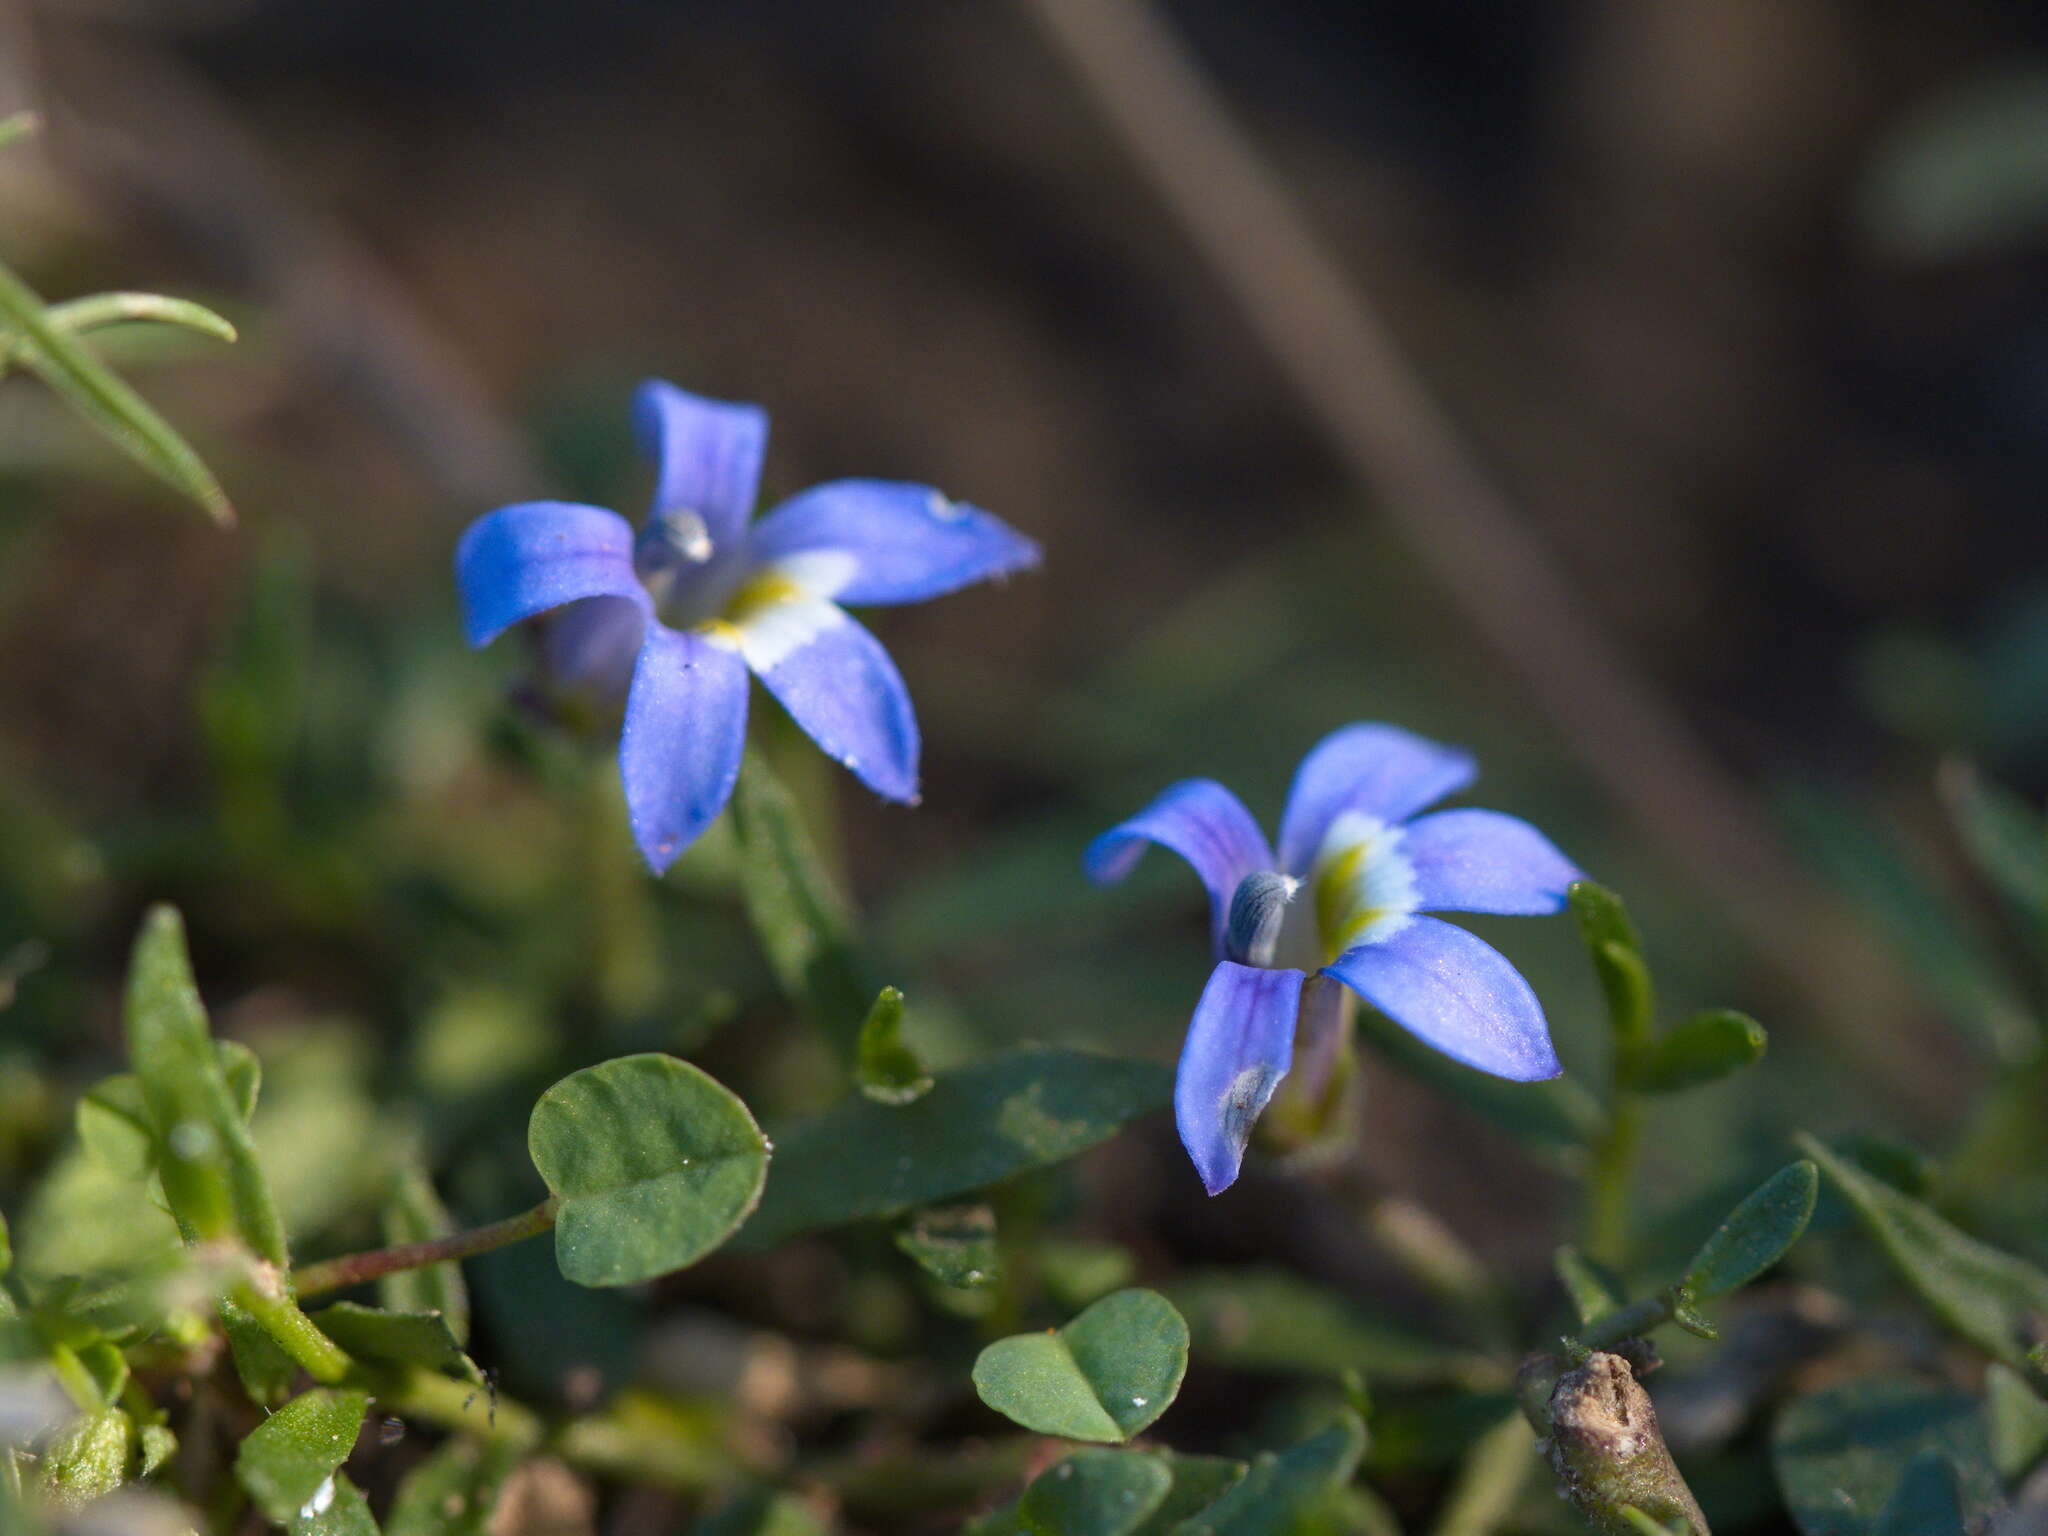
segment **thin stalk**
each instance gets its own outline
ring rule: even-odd
[[[543,1422],[535,1411],[488,1388],[418,1369],[397,1381],[379,1384],[376,1394],[379,1404],[402,1417],[506,1445],[522,1454],[535,1450],[546,1436]]]
[[[1644,1336],[1655,1328],[1672,1321],[1675,1313],[1675,1298],[1667,1292],[1633,1302],[1606,1314],[1582,1332],[1572,1336],[1571,1342],[1581,1350],[1595,1352],[1610,1350],[1628,1338]]]
[[[1618,1072],[1604,1133],[1593,1148],[1587,1175],[1584,1247],[1589,1256],[1617,1269],[1625,1265],[1629,1239],[1629,1214],[1631,1186],[1640,1137],[1642,1109],[1640,1096]]]
[[[308,1265],[293,1273],[295,1293],[304,1297],[359,1284],[390,1274],[402,1272],[437,1263],[465,1259],[532,1237],[553,1227],[556,1217],[556,1201],[552,1196],[524,1213],[461,1233],[342,1256]]]
[[[291,1299],[257,1282],[244,1282],[229,1292],[233,1300],[255,1318],[286,1354],[310,1375],[325,1385],[340,1383],[355,1365],[351,1357],[322,1332]]]

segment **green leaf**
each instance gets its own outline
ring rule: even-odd
[[[223,1299],[220,1311],[235,1370],[252,1401],[267,1406],[283,1402],[297,1380],[299,1366],[253,1316],[231,1299]]]
[[[1280,1454],[1264,1453],[1254,1460],[1244,1478],[1199,1515],[1183,1523],[1174,1536],[1292,1536],[1300,1522],[1317,1511],[1350,1480],[1366,1445],[1365,1427],[1355,1414],[1346,1409],[1324,1430]]]
[[[1400,1385],[1458,1381],[1477,1372],[1498,1375],[1497,1368],[1483,1358],[1463,1353],[1427,1337],[1365,1315],[1344,1298],[1300,1276],[1276,1269],[1194,1271],[1175,1280],[1165,1291],[1188,1319],[1196,1348],[1204,1359],[1231,1368],[1333,1378],[1353,1369],[1372,1379]]]
[[[305,1512],[310,1519],[338,1494],[334,1476],[355,1445],[369,1402],[364,1391],[317,1388],[298,1395],[258,1425],[243,1441],[235,1461],[236,1477],[260,1509],[275,1522],[288,1524]]]
[[[1804,1536],[1871,1536],[1872,1526],[1900,1484],[1902,1471],[1919,1452],[1931,1449],[1945,1456],[1959,1470],[1965,1514],[1975,1518],[2003,1496],[1997,1474],[1990,1462],[1983,1421],[1973,1397],[1935,1389],[1905,1378],[1867,1377],[1838,1383],[1793,1402],[1779,1414],[1772,1435],[1772,1462],[1787,1507]]]
[[[466,1284],[459,1263],[441,1262],[381,1277],[377,1285],[380,1302],[391,1311],[440,1313],[458,1347],[467,1343],[471,1311]],[[391,1246],[446,1237],[456,1229],[424,1169],[410,1161],[399,1170],[381,1214],[384,1241]]]
[[[2048,1450],[2048,1401],[2018,1372],[1998,1361],[1987,1366],[1985,1408],[1992,1459],[2001,1476],[2016,1484]]]
[[[758,752],[748,751],[730,803],[730,820],[740,857],[740,882],[747,913],[770,965],[786,995],[805,1005],[816,1023],[849,1058],[856,1054],[856,1020],[865,1016],[874,993],[853,943],[851,917],[845,902],[823,866],[791,796]]]
[[[285,1236],[255,1154],[246,1118],[216,1051],[190,969],[181,920],[173,907],[157,906],[148,914],[134,949],[127,994],[126,1024],[130,1057],[155,1133],[158,1169],[167,1200],[189,1242],[237,1237],[260,1257],[281,1268],[289,1265]]]
[[[286,1525],[290,1536],[378,1536],[378,1529],[364,1496],[346,1475],[337,1472]]]
[[[995,1284],[1001,1277],[994,1212],[984,1203],[929,1208],[914,1214],[893,1236],[897,1247],[913,1259],[939,1285],[958,1288],[980,1288]]]
[[[1753,1280],[1781,1258],[1801,1236],[1812,1217],[1818,1193],[1818,1171],[1812,1162],[1798,1161],[1779,1171],[1742,1201],[1696,1252],[1680,1284],[1700,1300],[1726,1295]]]
[[[80,1098],[73,1113],[81,1145],[111,1171],[137,1177],[145,1176],[155,1167],[155,1131],[143,1095],[140,1080],[131,1072],[106,1077]],[[223,1074],[245,1124],[253,1115],[261,1083],[261,1065],[253,1052],[238,1042],[221,1040],[212,1042]]]
[[[1626,1294],[1617,1277],[1605,1266],[1581,1253],[1575,1245],[1563,1245],[1554,1252],[1554,1269],[1572,1302],[1581,1324],[1589,1324],[1626,1303]]]
[[[699,1069],[669,1056],[649,1053],[623,1057],[572,1074],[544,1092],[532,1111],[528,1139],[531,1158],[558,1201],[555,1247],[563,1276],[586,1286],[624,1286],[692,1265],[729,1238],[760,1201],[768,1167],[768,1144],[742,1101]]]
[[[457,1342],[445,1320],[438,1312],[392,1312],[345,1300],[309,1314],[310,1321],[350,1355],[371,1362],[416,1366],[480,1384],[483,1375]]]
[[[776,1129],[775,1174],[759,1209],[740,1236],[742,1247],[765,1248],[798,1233],[943,1202],[1034,1168],[1061,1162],[1105,1140],[1131,1120],[1165,1106],[1171,1094],[1171,1071],[1157,1064],[1063,1050],[1028,1048],[999,1055],[938,1076],[931,1092],[906,1107],[882,1106],[856,1094],[817,1116]]]
[[[1186,1323],[1171,1303],[1154,1291],[1134,1288],[1103,1298],[1057,1331],[1010,1336],[984,1348],[971,1373],[978,1393],[988,1406],[1035,1432],[1103,1443],[1126,1441],[1157,1419],[1177,1394],[1186,1369],[1189,1337]]]
[[[1768,1033],[1753,1019],[1735,1010],[1709,1010],[1694,1016],[1659,1037],[1646,1053],[1634,1077],[1634,1086],[1648,1093],[1674,1093],[1716,1081],[1761,1061],[1768,1047]]]
[[[1795,1139],[1839,1187],[1902,1278],[1942,1322],[1986,1352],[2023,1372],[2030,1370],[2027,1353],[2048,1313],[2048,1275],[1960,1231],[1924,1204],[1883,1183],[1837,1155],[1812,1136],[1801,1132]]]
[[[234,512],[220,485],[197,454],[149,404],[76,339],[51,323],[41,298],[5,265],[0,263],[0,325],[16,334],[10,354],[31,370],[78,413],[141,464],[190,497],[223,528],[234,525]]]
[[[1169,1536],[1175,1528],[1221,1499],[1248,1474],[1247,1463],[1222,1457],[1191,1455],[1162,1450],[1151,1454],[1171,1473],[1172,1485],[1164,1500],[1132,1536]]]
[[[1929,1447],[1918,1452],[1908,1464],[1896,1488],[1871,1526],[1871,1536],[1964,1536],[1960,1489],[1954,1465],[1939,1448]]]
[[[45,318],[53,328],[71,335],[121,324],[164,324],[189,329],[227,344],[239,339],[235,327],[218,313],[196,302],[146,292],[118,291],[80,297],[46,306]]]
[[[125,1478],[134,1430],[127,1414],[118,1407],[108,1407],[75,1419],[58,1433],[43,1457],[38,1480],[42,1497],[59,1510],[75,1508],[118,1488]]]
[[[1937,781],[1951,821],[1978,872],[1996,889],[2030,930],[2037,930],[2048,918],[2048,823],[2034,804],[1984,779],[1971,765],[1953,760],[1944,764]]]
[[[175,1434],[165,1425],[145,1425],[139,1429],[140,1462],[139,1476],[144,1479],[150,1478],[170,1461],[176,1452],[178,1443]]]
[[[1569,887],[1568,901],[1583,942],[1589,951],[1606,1003],[1618,1051],[1631,1057],[1626,1069],[1632,1082],[1637,1065],[1633,1057],[1654,1037],[1655,993],[1636,928],[1619,896],[1594,882],[1581,880]]]
[[[869,1010],[858,1037],[856,1061],[856,1083],[862,1093],[879,1103],[898,1105],[910,1103],[929,1091],[934,1081],[917,1055],[900,1039],[904,1005],[903,994],[894,987],[884,987]]]
[[[1172,1474],[1156,1459],[1143,1453],[1105,1450],[1084,1450],[1075,1452],[1040,1475],[1025,1492],[1016,1510],[1020,1526],[1034,1536],[1129,1536],[1164,1502],[1173,1483]]]
[[[406,1475],[396,1492],[386,1524],[387,1536],[486,1536],[505,1480],[518,1461],[518,1452],[506,1442],[453,1438],[446,1442]]]

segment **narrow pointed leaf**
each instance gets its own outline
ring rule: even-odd
[[[483,1382],[482,1374],[457,1343],[444,1318],[439,1313],[391,1311],[343,1301],[309,1314],[312,1322],[353,1357],[370,1362],[415,1366],[476,1383]]]
[[[984,1348],[973,1369],[973,1382],[984,1403],[1035,1432],[1097,1442],[1126,1441],[1156,1419],[1177,1395],[1188,1360],[1188,1332],[1184,1320],[1164,1297],[1145,1289],[1131,1289],[1103,1298],[1058,1331],[1015,1335]]]
[[[1022,1529],[1034,1536],[1130,1536],[1165,1500],[1173,1484],[1172,1474],[1156,1458],[1139,1452],[1079,1450],[1035,1478],[1019,1502],[1017,1516]]]
[[[859,1032],[856,1057],[856,1082],[862,1093],[880,1103],[895,1105],[909,1104],[930,1090],[933,1080],[916,1053],[900,1039],[904,1005],[903,993],[888,986],[879,993]]]
[[[127,994],[126,1021],[130,1057],[156,1137],[156,1162],[167,1200],[189,1242],[236,1237],[260,1257],[281,1268],[288,1266],[285,1236],[257,1159],[245,1116],[212,1041],[187,958],[182,923],[174,909],[162,905],[150,911],[134,949]]]
[[[46,306],[46,319],[53,328],[72,335],[120,324],[165,324],[191,330],[229,344],[239,339],[235,326],[218,313],[196,302],[147,292],[119,291],[84,296]]]
[[[189,445],[146,401],[71,335],[51,324],[41,299],[9,269],[0,264],[0,326],[21,338],[12,349],[50,388],[129,455],[196,502],[216,523],[232,527],[235,513],[215,477]]]
[[[77,1133],[86,1150],[110,1170],[141,1178],[155,1166],[154,1128],[137,1076],[130,1072],[104,1078],[78,1100],[74,1114]],[[245,1123],[254,1113],[261,1077],[260,1063],[249,1049],[238,1042],[221,1040],[213,1042],[225,1081]]]
[[[768,1145],[742,1101],[698,1068],[668,1056],[649,1053],[615,1059],[570,1075],[541,1095],[529,1123],[529,1154],[558,1201],[555,1247],[562,1275],[584,1286],[633,1284],[687,1266],[722,1244],[753,1211],[767,1179]]]
[[[1805,1133],[1796,1138],[1800,1146],[1830,1176],[1904,1280],[1945,1325],[1996,1358],[2024,1373],[2030,1370],[2028,1354],[2048,1318],[2048,1274],[1962,1232],[1923,1203],[1876,1179]]]
[[[1818,1171],[1812,1162],[1802,1161],[1786,1166],[1745,1199],[1697,1251],[1681,1283],[1698,1300],[1722,1296],[1750,1282],[1783,1257],[1803,1233],[1812,1216],[1818,1193]]]

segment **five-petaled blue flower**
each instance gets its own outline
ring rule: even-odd
[[[480,648],[520,621],[556,608],[545,643],[554,670],[567,680],[626,695],[619,757],[632,830],[647,863],[660,873],[718,816],[735,785],[745,741],[750,668],[822,749],[888,800],[917,799],[918,730],[904,683],[881,644],[838,605],[915,602],[1036,564],[1037,546],[989,514],[920,485],[872,480],[836,480],[802,492],[750,524],[766,445],[767,414],[757,406],[709,400],[652,379],[634,397],[635,429],[659,469],[653,507],[639,534],[616,512],[549,500],[502,507],[472,523],[457,547],[456,569],[470,641]]]
[[[1503,1078],[1537,1081],[1560,1073],[1540,1004],[1528,984],[1501,954],[1463,929],[1422,914],[1443,911],[1535,915],[1560,911],[1578,871],[1541,833],[1519,819],[1475,808],[1416,814],[1473,781],[1477,768],[1470,756],[1385,724],[1352,724],[1329,735],[1312,750],[1297,771],[1282,821],[1277,860],[1253,817],[1230,791],[1212,780],[1184,780],[1090,845],[1085,867],[1098,884],[1121,880],[1151,842],[1170,849],[1191,863],[1209,891],[1217,963],[1196,1007],[1177,1070],[1175,1105],[1180,1136],[1212,1196],[1235,1182],[1253,1124],[1290,1068],[1304,995],[1326,991],[1331,977],[1427,1043],[1459,1061]]]

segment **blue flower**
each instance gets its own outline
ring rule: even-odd
[[[1299,1017],[1341,999],[1332,978],[1440,1052],[1490,1074],[1527,1082],[1560,1073],[1540,1004],[1528,984],[1501,954],[1463,929],[1423,914],[1443,911],[1532,915],[1559,912],[1579,871],[1540,833],[1520,819],[1474,808],[1417,814],[1472,781],[1477,770],[1470,756],[1385,724],[1354,724],[1330,734],[1309,753],[1296,774],[1284,814],[1277,858],[1251,814],[1229,790],[1211,780],[1183,780],[1092,844],[1084,859],[1090,878],[1105,885],[1125,878],[1151,842],[1172,850],[1191,863],[1209,891],[1217,963],[1196,1007],[1178,1067],[1174,1105],[1180,1136],[1212,1196],[1235,1182],[1251,1128],[1291,1065]]]
[[[634,397],[635,426],[658,471],[653,510],[638,533],[616,512],[548,500],[505,506],[473,522],[459,543],[454,562],[470,641],[481,648],[514,624],[555,609],[544,644],[550,664],[563,679],[626,697],[619,757],[632,830],[648,865],[661,873],[719,815],[735,784],[743,752],[751,670],[821,748],[884,798],[911,804],[917,799],[918,730],[904,683],[883,647],[839,605],[916,602],[1037,564],[1038,547],[996,518],[925,486],[875,480],[834,480],[798,494],[750,524],[767,440],[767,414],[758,407],[699,398],[662,381],[647,381]]]

